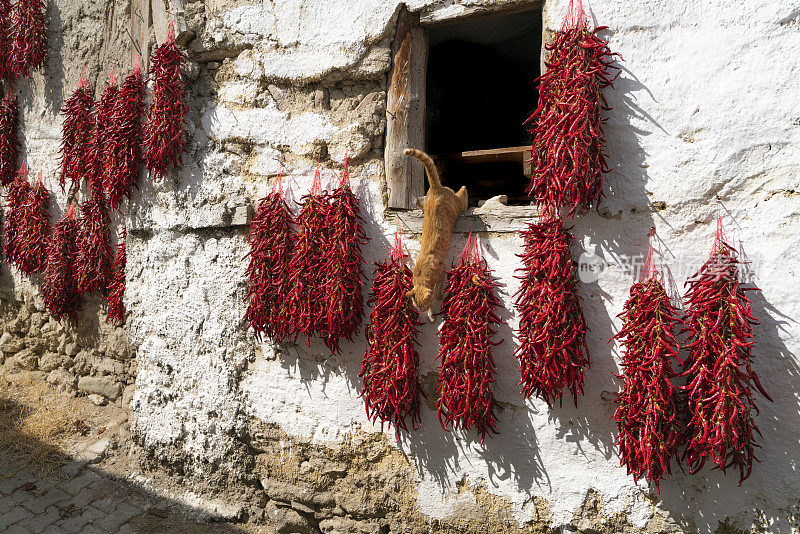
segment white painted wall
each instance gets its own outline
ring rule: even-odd
[[[483,237],[487,260],[502,285],[504,343],[495,352],[498,368],[494,394],[505,407],[499,415],[501,434],[481,446],[474,437],[443,432],[433,411],[424,405],[422,426],[396,444],[418,469],[419,505],[431,517],[447,517],[469,493],[459,495],[454,484],[464,477],[511,501],[520,521],[529,519],[534,495],[550,502],[553,527],[569,522],[591,488],[601,494],[605,513],[624,512],[635,525],[643,526],[654,513],[668,514],[688,528],[712,533],[724,519],[748,531],[758,515],[773,532],[790,532],[800,493],[800,365],[797,232],[800,227],[800,53],[800,5],[799,1],[645,0],[625,3],[595,0],[588,4],[612,50],[622,54],[622,74],[607,95],[611,107],[606,125],[610,172],[601,211],[574,220],[576,260],[584,247],[602,257],[609,268],[598,281],[581,286],[593,363],[577,410],[570,404],[550,411],[539,399],[520,399],[512,330],[516,325],[511,296],[519,285],[513,275],[522,241],[514,235]],[[328,140],[335,162],[371,139],[363,133],[366,119],[308,108],[283,111],[263,91],[263,84],[377,80],[387,71],[396,0],[286,0],[212,5],[203,46],[253,45],[233,62],[235,73],[220,90],[217,101],[206,101],[191,119],[203,129],[190,128],[190,156],[176,183],[144,186],[130,217],[128,289],[129,332],[138,349],[139,371],[134,407],[136,428],[153,447],[177,445],[195,458],[223,461],[242,413],[279,424],[287,433],[334,443],[358,427],[376,432],[365,418],[358,375],[364,344],[363,332],[339,357],[328,359],[322,343],[276,352],[243,332],[246,242],[242,231],[203,229],[218,226],[223,213],[265,193],[278,149],[288,152],[288,179],[297,198],[309,189],[313,172],[313,143]],[[716,198],[722,201],[729,230],[751,258],[763,293],[751,293],[754,312],[762,321],[756,329],[755,367],[775,404],[760,399],[761,459],[749,480],[737,488],[737,478],[706,470],[692,478],[679,473],[662,483],[660,497],[628,477],[614,450],[613,395],[618,389],[618,346],[609,342],[632,280],[616,262],[646,251],[647,231],[655,225],[678,289],[710,251]],[[384,220],[382,158],[366,149],[355,167],[353,185],[361,200],[371,241],[364,257],[369,262],[385,258],[394,229]],[[413,0],[407,4],[428,19],[439,19],[502,2]],[[422,375],[436,372],[437,324],[427,324],[421,334]],[[245,164],[222,143],[235,138],[253,144],[257,160]],[[558,29],[567,1],[547,1],[543,14],[548,28]],[[454,238],[452,255],[463,246],[465,235]],[[653,201],[666,201],[666,211],[652,212]],[[337,176],[332,169],[324,173],[330,184]],[[419,244],[405,241],[414,255]]]

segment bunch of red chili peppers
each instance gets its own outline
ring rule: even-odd
[[[339,187],[328,195],[328,206],[325,218],[329,245],[324,250],[324,275],[322,292],[325,296],[325,324],[324,341],[332,353],[340,353],[339,342],[344,338],[351,341],[362,321],[364,313],[362,292],[363,278],[363,258],[360,246],[367,242],[359,210],[359,201],[352,191],[350,185],[348,164],[345,158],[343,173]]]
[[[440,332],[440,349],[437,358],[441,360],[439,372],[437,406],[440,423],[446,431],[451,425],[456,429],[475,429],[483,442],[488,433],[497,433],[495,412],[496,403],[491,389],[495,368],[491,348],[502,342],[493,340],[496,333],[495,327],[500,321],[496,311],[500,304],[495,294],[496,284],[481,253],[477,238],[471,234],[457,264],[449,270],[441,310],[444,319]]]
[[[17,131],[19,120],[19,112],[16,98],[10,91],[0,102],[0,185],[7,186],[12,183],[16,175],[17,169],[16,164],[19,151],[19,143],[17,135]]]
[[[126,227],[121,228],[116,246],[116,252],[109,277],[107,295],[108,306],[107,311],[107,317],[109,322],[113,322],[119,325],[123,324],[125,319],[125,310],[123,300],[126,282],[125,276],[126,262]]]
[[[687,378],[687,385],[682,388],[687,392],[690,416],[687,426],[688,444],[685,454],[691,473],[698,472],[709,459],[723,473],[729,468],[739,469],[740,484],[750,475],[755,457],[755,434],[760,434],[753,418],[758,412],[752,389],[756,388],[764,397],[771,401],[751,366],[753,338],[752,325],[758,322],[753,318],[745,291],[758,288],[742,288],[739,282],[739,260],[736,251],[726,242],[721,216],[717,215],[717,230],[711,257],[687,283],[689,287],[685,299],[688,308],[684,329],[690,336],[683,347],[689,351],[683,375]]]
[[[184,58],[175,41],[174,27],[171,21],[166,42],[157,48],[151,56],[151,77],[153,81],[153,92],[145,132],[147,167],[154,179],[158,180],[165,175],[169,165],[178,166],[182,165],[182,157],[185,147],[183,124],[188,109],[184,100],[185,96],[184,83],[181,73],[181,68]]]
[[[325,279],[326,250],[330,245],[329,233],[331,229],[327,226],[328,200],[321,188],[321,178],[319,169],[316,170],[311,192],[301,198],[301,209],[296,218],[297,234],[288,265],[289,290],[286,301],[288,311],[288,328],[296,341],[299,336],[305,336],[308,344],[315,333],[325,335],[327,331],[326,316],[326,296],[323,290]]]
[[[527,122],[534,124],[531,133],[535,136],[532,151],[533,173],[527,193],[542,205],[567,208],[569,215],[585,211],[602,197],[602,174],[608,171],[603,151],[604,141],[602,129],[601,110],[608,109],[602,92],[603,88],[612,84],[613,79],[609,73],[614,55],[608,49],[607,42],[596,35],[604,26],[590,30],[581,2],[571,2],[561,31],[557,32],[553,41],[545,46],[550,55],[546,63],[547,69],[539,78],[539,105]]]
[[[6,29],[5,36],[0,35],[0,42],[4,36],[7,40],[1,51],[6,53],[2,55],[5,66],[5,76],[12,78],[20,76],[29,76],[31,71],[41,68],[45,58],[47,46],[47,41],[45,17],[46,7],[44,0],[18,0],[12,10],[8,0],[0,0],[0,23],[4,22],[3,18],[11,20]]]
[[[257,338],[266,335],[276,342],[282,342],[289,333],[287,299],[289,278],[288,273],[289,261],[293,237],[292,226],[292,216],[282,191],[282,178],[280,174],[273,184],[272,191],[260,201],[256,213],[251,221],[248,239],[250,246],[250,261],[246,273],[250,283],[247,298],[249,304],[244,318],[253,329]]]
[[[520,344],[515,354],[520,362],[522,395],[537,394],[552,408],[555,401],[562,402],[563,389],[567,389],[572,393],[576,407],[578,395],[583,391],[584,372],[590,365],[585,339],[587,328],[580,304],[580,298],[570,250],[573,237],[555,215],[550,214],[538,223],[532,224],[522,233],[524,240],[521,285],[516,295],[516,305],[520,318],[518,333]]]
[[[10,59],[11,55],[11,29],[10,25],[11,11],[11,0],[0,0],[0,58],[6,58],[0,64],[0,80],[7,76],[11,77],[11,63]]]
[[[80,293],[91,293],[97,290],[106,291],[112,261],[110,245],[109,217],[101,189],[92,189],[89,199],[82,203],[76,254],[76,260],[74,266],[77,286]]]
[[[384,262],[377,262],[372,289],[368,303],[372,308],[367,334],[367,349],[363,357],[361,373],[364,381],[363,394],[367,416],[371,421],[381,420],[381,426],[385,423],[393,425],[398,436],[401,430],[408,431],[406,419],[410,418],[412,427],[416,427],[420,419],[420,395],[421,389],[418,376],[419,358],[416,341],[420,324],[419,315],[405,295],[413,287],[412,272],[406,264],[406,258],[400,238],[396,235],[390,257]]]
[[[93,169],[90,159],[87,165],[87,155],[91,154],[93,149],[94,129],[95,124],[93,112],[94,102],[94,90],[88,85],[85,70],[81,76],[78,87],[75,91],[66,101],[62,111],[65,115],[62,131],[61,159],[62,169],[59,181],[63,191],[68,180],[71,185],[78,184],[85,178],[91,180]]]
[[[81,295],[78,289],[75,268],[77,253],[76,246],[79,228],[74,216],[74,202],[61,219],[54,227],[48,241],[47,248],[47,258],[43,281],[41,289],[45,304],[53,317],[58,320],[66,318],[74,324],[77,320],[81,305]]]
[[[680,320],[659,278],[651,244],[640,282],[634,284],[620,317],[623,321],[623,328],[611,339],[619,339],[624,347],[623,370],[624,388],[615,401],[618,405],[614,415],[619,431],[617,442],[621,462],[637,481],[642,477],[659,487],[659,481],[671,472],[671,460],[676,457],[682,441],[682,427],[678,391],[671,381],[677,375],[673,368],[675,362],[682,363],[678,356],[679,344],[673,333],[674,327]]]
[[[95,124],[92,142],[90,162],[90,177],[91,195],[99,194],[101,204],[105,204],[105,196],[103,192],[103,177],[110,160],[109,143],[109,137],[114,125],[113,113],[119,94],[119,89],[114,68],[112,66],[110,77],[100,99],[95,105],[94,120]]]
[[[119,210],[123,197],[129,198],[133,187],[137,183],[139,171],[142,160],[142,127],[141,118],[144,111],[144,97],[145,85],[141,73],[138,59],[132,72],[126,77],[117,96],[111,117],[111,126],[108,131],[105,147],[106,162],[104,166],[102,180],[109,210]]]

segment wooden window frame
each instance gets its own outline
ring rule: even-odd
[[[418,208],[416,200],[424,195],[424,170],[421,165],[411,165],[402,152],[406,147],[424,149],[425,137],[427,64],[429,50],[427,28],[446,24],[457,23],[473,17],[487,17],[532,10],[541,10],[543,0],[535,0],[510,7],[488,10],[484,9],[455,18],[425,17],[430,20],[421,20],[419,13],[411,13],[403,7],[398,15],[397,28],[392,49],[392,65],[389,76],[389,85],[387,93],[385,151],[384,156],[388,193],[388,208],[395,210],[409,210]],[[517,150],[509,148],[463,152],[461,157],[478,161],[500,161],[519,160],[524,166],[524,173],[530,176],[530,166],[523,163],[526,154],[517,146]],[[541,52],[544,59],[544,39]]]

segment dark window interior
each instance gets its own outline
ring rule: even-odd
[[[462,152],[517,147],[531,144],[531,138],[524,123],[536,107],[538,94],[533,82],[539,76],[542,23],[541,11],[529,11],[473,20],[445,26],[428,28],[429,48],[426,95],[426,151],[434,157],[441,171],[444,184],[456,189],[465,184],[469,191],[471,205],[476,205],[479,200],[502,194],[509,196],[509,204],[530,204],[524,191],[529,179],[524,175],[522,161],[485,161],[484,157],[466,157]]]

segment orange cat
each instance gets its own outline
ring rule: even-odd
[[[466,209],[468,201],[467,191],[464,186],[457,192],[442,185],[435,164],[429,156],[422,151],[406,148],[404,154],[418,159],[424,165],[430,186],[424,201],[423,211],[424,215],[421,242],[421,250],[413,270],[413,289],[406,296],[413,299],[414,305],[421,311],[428,311],[436,294],[440,291],[453,228],[458,217]]]

